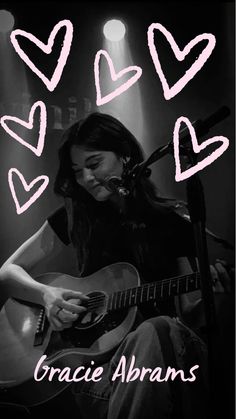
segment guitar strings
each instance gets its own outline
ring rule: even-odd
[[[169,284],[175,279],[173,278],[172,280],[166,279],[168,280],[159,281],[161,282],[143,284],[143,285],[132,288],[127,288],[129,289],[117,291],[117,295],[120,292],[127,292],[132,290],[133,289],[138,289],[138,291],[150,287],[150,288],[155,286],[158,288],[160,288],[168,282]],[[102,295],[95,297],[91,297],[88,303],[93,302],[100,300],[103,300],[105,296],[103,295]],[[199,277],[199,273],[196,274],[198,280]],[[110,296],[116,294],[115,292],[114,294],[110,294]]]
[[[152,283],[149,283],[143,284],[139,286],[133,288],[129,288],[124,290],[117,291],[117,293],[120,292],[127,292],[132,290],[133,289],[137,289],[139,290],[154,286],[161,287],[167,283],[170,283],[175,280],[183,278],[181,277],[175,277],[177,278],[167,279],[165,280]],[[89,301],[94,301],[101,298],[104,298],[104,296],[99,296],[97,297],[91,297]],[[196,273],[197,280],[199,278],[200,274],[198,273]],[[111,293],[110,295],[112,295]]]
[[[169,284],[174,281],[180,281],[182,277],[183,278],[189,277],[186,274],[185,276],[172,278],[161,280],[157,282],[144,284],[133,288],[127,288],[129,289],[119,291],[115,293],[109,295],[109,298],[113,295],[117,294],[118,296],[118,292],[127,292],[131,290],[136,288],[139,291],[144,290],[149,287],[154,287],[156,286],[158,290],[162,287],[168,283]],[[99,307],[104,301],[106,297],[105,295],[101,295],[96,297],[91,297],[87,304],[88,308],[90,309],[94,309]],[[200,276],[200,272],[196,272],[188,275],[191,276],[195,274],[197,280],[198,280]]]
[[[127,290],[122,290],[110,295],[109,297],[112,295],[118,295],[119,292],[127,292],[133,290],[131,289],[136,289],[139,291],[143,290],[145,291],[149,286],[149,288],[154,287],[156,286],[158,290],[168,283],[169,286],[173,281],[176,281],[187,276],[182,276],[184,277],[178,277],[170,279],[166,279],[158,282],[152,283],[143,284],[143,285],[132,288],[126,289]],[[101,295],[96,297],[91,297],[87,304],[87,305],[90,309],[98,307],[104,301],[106,297],[105,295]],[[201,273],[197,272],[194,274],[196,275],[196,279],[199,279]]]
[[[186,278],[188,275],[186,276],[178,277],[176,277],[167,279],[157,282],[144,284],[134,288],[135,290],[135,288],[139,290],[147,288],[157,286],[155,287],[160,288],[167,283],[169,283],[169,284],[174,281],[181,280],[181,278]],[[98,296],[100,297],[91,297],[87,304],[87,305],[89,308],[90,309],[94,309],[99,307],[103,302],[105,298],[105,296],[103,295]],[[127,292],[133,289],[133,288],[128,288],[130,289],[118,291],[117,293],[118,295],[118,292]],[[195,272],[196,279],[199,279],[200,275],[200,273],[199,272]],[[110,298],[110,296],[116,294],[116,293],[109,295]],[[194,274],[189,274],[189,275],[193,275]]]
[[[133,288],[129,288],[125,290],[121,290],[109,295],[108,298],[111,298],[112,295],[118,295],[119,292],[127,292],[132,290],[133,289],[137,289],[139,293],[142,290],[146,291],[145,290],[149,287],[157,287],[157,290],[159,290],[168,283],[168,285],[175,281],[181,281],[181,278],[186,278],[189,276],[193,276],[194,274],[197,280],[201,277],[199,272],[195,272],[188,275],[180,276],[182,277],[177,277],[169,278],[152,283],[143,284]],[[98,308],[104,301],[106,297],[105,295],[101,295],[96,297],[91,297],[87,303],[88,308],[91,310],[92,309]]]
[[[171,283],[175,278],[174,278],[171,280],[168,279],[154,283],[149,283],[138,286],[133,288],[129,288],[124,290],[117,291],[117,293],[120,292],[127,292],[132,290],[133,289],[139,289],[137,290],[145,289],[149,287],[153,287],[156,286],[159,288],[160,288],[167,283]],[[101,295],[97,297],[91,297],[89,301],[88,302],[96,301],[96,300],[100,299],[104,299],[105,296],[103,294],[101,297]],[[196,275],[198,280],[199,275],[200,276],[198,272]],[[116,294],[115,292],[114,294]],[[110,295],[112,295],[111,293]]]

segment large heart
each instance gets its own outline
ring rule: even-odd
[[[142,73],[142,69],[137,66],[131,66],[124,69],[117,73],[115,71],[114,66],[112,60],[107,51],[103,50],[99,50],[96,55],[94,65],[95,83],[97,94],[97,98],[96,102],[97,106],[103,105],[109,102],[116,97],[128,89],[141,77]],[[132,71],[135,71],[135,74],[120,86],[110,93],[105,96],[101,96],[100,82],[99,65],[101,54],[105,57],[109,66],[111,77],[113,81],[116,81],[122,77],[123,75]]]
[[[229,141],[227,137],[221,136],[216,136],[204,141],[199,145],[196,136],[195,130],[188,118],[182,116],[177,119],[175,124],[173,137],[174,151],[175,163],[176,169],[175,180],[178,182],[186,179],[203,169],[209,165],[219,157],[222,155],[229,145]],[[219,147],[206,157],[195,165],[182,172],[181,170],[179,152],[179,135],[180,127],[182,122],[184,122],[188,128],[190,133],[194,153],[198,153],[205,149],[208,145],[220,142],[221,144]]]
[[[42,101],[38,101],[32,106],[30,111],[29,118],[29,122],[24,121],[16,117],[6,115],[1,118],[0,122],[2,126],[9,135],[28,148],[38,156],[41,156],[43,150],[46,130],[47,122],[47,117],[46,106]],[[37,107],[41,108],[40,109],[40,119],[39,134],[38,143],[36,147],[33,146],[27,142],[19,136],[13,131],[8,126],[6,122],[8,121],[12,121],[28,129],[32,129],[34,120],[34,114]]]
[[[43,175],[36,178],[29,184],[26,182],[22,174],[19,170],[15,168],[11,168],[8,173],[8,181],[11,192],[16,206],[16,211],[18,215],[22,213],[28,209],[40,196],[46,188],[49,182],[49,178],[48,177]],[[35,193],[31,196],[27,202],[25,202],[21,207],[20,205],[16,195],[15,189],[12,176],[14,172],[18,177],[19,177],[24,188],[27,192],[29,192],[35,184],[43,180],[43,181]]]
[[[10,38],[13,46],[20,57],[43,82],[47,86],[48,90],[52,92],[55,88],[60,80],[62,72],[67,60],[69,54],[73,36],[73,27],[72,23],[68,20],[63,20],[58,23],[53,29],[49,37],[47,45],[39,40],[32,34],[22,30],[18,29],[11,32]],[[54,39],[58,32],[62,27],[66,27],[66,31],[63,44],[58,61],[57,65],[51,79],[49,79],[38,69],[21,48],[16,37],[20,35],[27,38],[40,48],[44,53],[49,54],[52,52],[52,48],[54,43]]]
[[[149,26],[148,31],[148,44],[150,52],[157,74],[158,74],[162,84],[164,96],[167,101],[177,95],[185,86],[196,74],[203,66],[210,56],[215,46],[216,42],[215,36],[212,34],[205,33],[197,36],[187,44],[181,52],[172,35],[164,26],[159,23],[154,23]],[[191,66],[179,80],[171,87],[169,87],[162,69],[157,51],[154,42],[154,30],[156,29],[163,33],[170,45],[178,61],[183,61],[188,54],[195,45],[204,40],[209,40],[206,46]]]

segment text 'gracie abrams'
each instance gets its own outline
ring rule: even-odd
[[[148,380],[151,382],[163,382],[169,380],[169,379],[173,381],[177,376],[184,382],[192,382],[196,380],[195,370],[199,368],[199,365],[195,365],[189,369],[189,376],[184,376],[187,374],[182,370],[177,370],[168,366],[165,372],[163,372],[161,367],[155,367],[154,369],[143,367],[138,369],[135,365],[135,357],[133,354],[130,361],[127,361],[125,356],[121,356],[120,360],[111,378],[112,382],[118,379],[122,382],[129,382],[137,380],[141,381]],[[34,379],[37,381],[41,381],[46,378],[49,381],[56,379],[61,382],[63,381],[70,382],[78,382],[83,380],[87,382],[92,381],[97,382],[102,380],[103,367],[94,368],[94,361],[91,361],[91,367],[79,366],[72,372],[70,367],[64,367],[63,369],[51,367],[47,365],[42,365],[45,361],[47,357],[44,355],[39,359],[34,372]]]

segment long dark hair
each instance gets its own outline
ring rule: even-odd
[[[96,112],[81,120],[72,125],[64,134],[64,142],[59,151],[59,169],[55,179],[54,192],[72,203],[72,224],[70,234],[73,243],[77,250],[79,269],[82,274],[89,254],[89,242],[96,225],[101,219],[105,220],[111,209],[109,202],[98,202],[76,182],[72,166],[70,151],[73,145],[82,146],[89,150],[113,151],[119,157],[129,157],[128,164],[130,168],[144,160],[144,155],[141,147],[138,141],[126,127],[118,120],[110,115]],[[157,196],[156,188],[149,178],[142,177],[136,186],[131,196],[128,197],[129,217],[135,218],[147,207],[165,206],[165,200]]]

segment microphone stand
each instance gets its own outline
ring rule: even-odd
[[[214,349],[214,344],[217,330],[216,315],[212,282],[209,263],[206,233],[206,212],[204,192],[202,183],[198,174],[195,174],[187,179],[186,189],[189,214],[193,227],[196,249],[196,253],[198,261],[198,267],[200,274],[201,291],[206,325],[206,340],[208,351],[208,363],[209,385],[209,403],[208,407],[209,411],[209,418],[213,419],[214,415],[213,408],[215,404],[216,391],[215,393],[217,374],[217,362]],[[191,151],[188,155],[189,163],[196,164],[196,158]]]
[[[193,225],[196,248],[200,275],[202,299],[206,323],[206,336],[208,351],[208,366],[210,390],[210,400],[209,411],[210,417],[214,418],[214,412],[211,410],[214,405],[214,401],[216,398],[215,390],[217,365],[214,352],[214,340],[216,329],[216,316],[211,276],[208,257],[208,253],[206,235],[206,213],[204,193],[202,183],[197,173],[188,178],[186,187],[188,207],[191,221]],[[128,175],[130,182],[133,188],[142,175],[149,176],[150,172],[147,171],[147,167],[163,157],[167,154],[173,154],[173,144],[172,139],[168,144],[160,147],[145,161],[140,164],[135,166]],[[225,118],[230,114],[230,110],[226,107],[222,107],[215,113],[209,117],[204,121],[198,120],[193,123],[197,136],[200,137],[208,133],[210,128]],[[193,152],[192,147],[188,148],[187,146],[190,139],[190,133],[186,134],[186,128],[180,131],[180,153],[188,159],[190,164],[196,164],[196,156]]]

